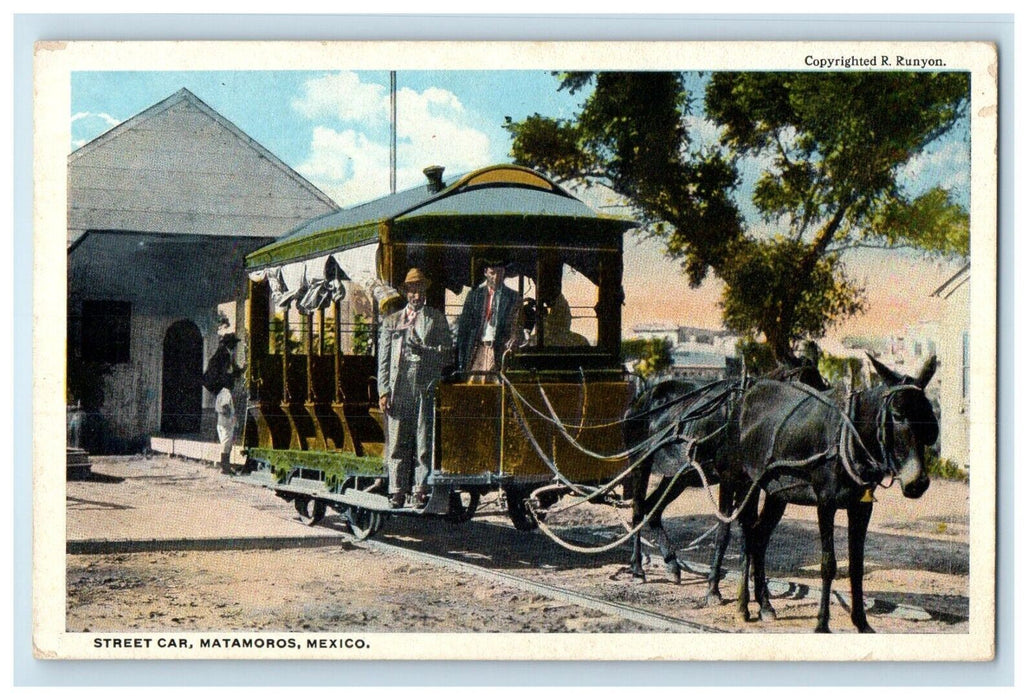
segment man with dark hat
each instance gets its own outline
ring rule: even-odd
[[[215,395],[215,409],[217,420],[217,433],[221,448],[220,460],[218,465],[222,473],[231,474],[230,455],[234,440],[237,426],[236,408],[233,401],[232,392],[237,379],[243,373],[243,369],[236,366],[233,355],[239,340],[233,332],[221,335],[217,349],[210,359],[202,380],[206,389]]]
[[[503,256],[491,256],[485,260],[483,269],[485,281],[467,295],[457,325],[457,366],[460,371],[472,373],[472,381],[485,381],[489,375],[499,369],[503,352],[516,344],[520,333],[521,315],[517,313],[520,307],[519,293],[504,285],[507,262]]]
[[[403,284],[407,301],[406,307],[386,317],[380,331],[378,366],[379,406],[385,417],[385,461],[389,476],[389,492],[393,507],[402,507],[412,487],[416,507],[424,507],[428,501],[427,482],[432,466],[432,439],[434,404],[434,389],[452,353],[452,341],[448,323],[443,313],[426,305],[426,293],[429,281],[419,269],[413,268],[407,274]]]

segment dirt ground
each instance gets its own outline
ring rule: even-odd
[[[271,491],[225,477],[205,464],[159,458],[96,458],[92,480],[68,482],[67,536],[70,543],[197,538],[215,543],[262,537],[298,538],[299,546],[242,549],[213,547],[208,551],[188,551],[173,544],[160,551],[67,555],[67,630],[71,631],[228,631],[627,632],[650,631],[639,623],[447,567],[416,562],[396,554],[338,543],[343,526],[334,516],[312,529],[299,522],[292,506],[276,498]],[[458,526],[440,520],[393,518],[377,537],[384,542],[492,568],[506,573],[734,632],[810,632],[816,621],[819,551],[814,512],[792,507],[775,533],[768,567],[778,620],[741,622],[734,603],[737,543],[732,544],[724,564],[733,570],[722,586],[725,603],[701,608],[705,587],[703,572],[711,554],[711,537],[680,555],[689,567],[680,586],[666,582],[657,556],[648,565],[648,582],[637,585],[621,572],[630,551],[625,547],[594,556],[567,551],[539,533],[519,533],[487,502],[472,522]],[[867,545],[866,594],[874,600],[869,622],[879,632],[966,632],[968,615],[969,501],[967,484],[936,480],[922,500],[906,501],[896,489],[879,492]],[[588,505],[568,512],[556,521],[559,534],[582,545],[609,541],[623,532],[620,522],[630,511]],[[674,541],[685,545],[704,535],[714,523],[707,494],[699,490],[680,497],[664,520]],[[841,571],[834,589],[847,601],[845,528],[840,519],[836,540]],[[836,633],[853,631],[845,605],[832,605],[831,627]]]

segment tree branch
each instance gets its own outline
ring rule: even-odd
[[[847,250],[860,249],[895,250],[904,249],[922,250],[915,245],[903,244],[887,245],[859,243],[854,243],[826,249],[826,254],[833,254],[843,252]]]

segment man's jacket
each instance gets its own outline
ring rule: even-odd
[[[417,369],[417,386],[422,392],[434,381],[441,378],[442,372],[452,353],[452,341],[448,323],[443,313],[426,305],[417,314],[412,326],[406,323],[406,309],[387,316],[381,326],[378,353],[378,396],[393,395],[403,365],[414,365]],[[419,341],[420,349],[412,350],[408,342],[411,336]]]
[[[484,328],[486,303],[488,290],[487,285],[483,283],[468,294],[457,324],[457,370],[466,372],[473,356],[476,343],[481,341]],[[514,324],[519,306],[519,296],[517,292],[503,285],[494,292],[498,298],[492,301],[495,308],[496,332],[493,348],[497,368],[501,363],[501,356],[514,331]]]

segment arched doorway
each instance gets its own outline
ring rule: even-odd
[[[165,333],[163,345],[162,400],[161,432],[167,434],[199,433],[201,425],[202,399],[203,345],[201,332],[195,324],[188,320],[180,320],[171,325]]]

